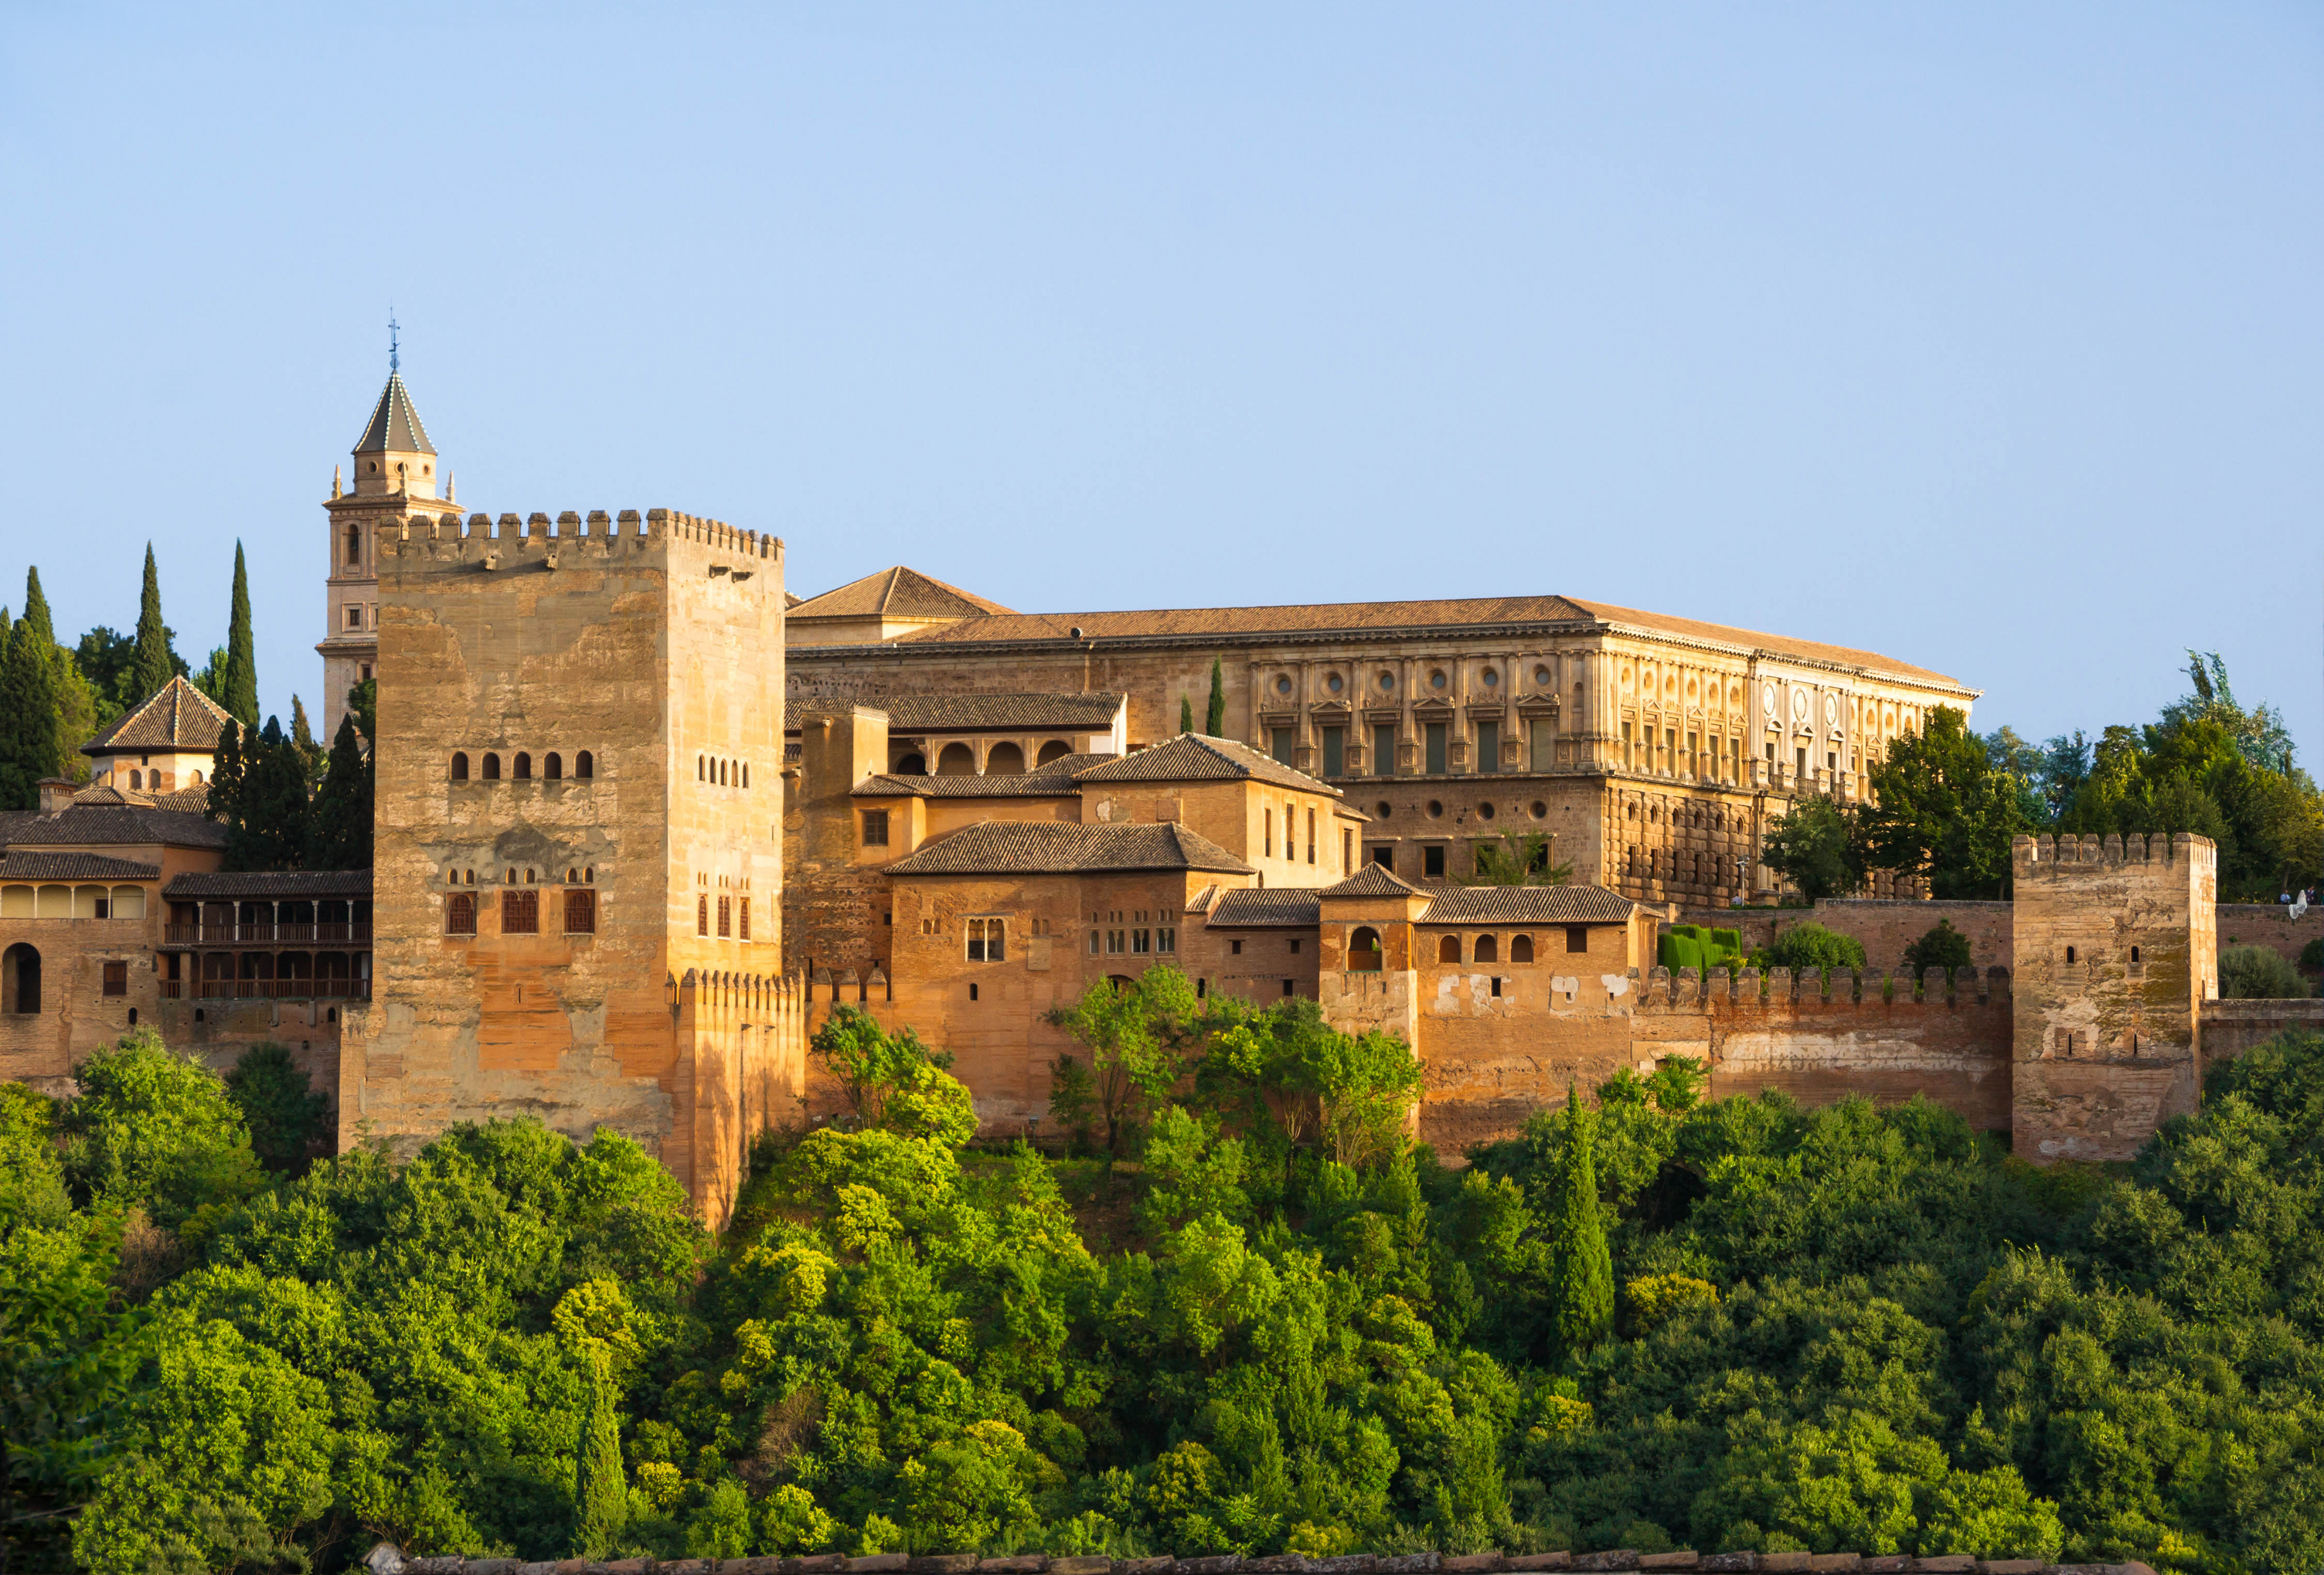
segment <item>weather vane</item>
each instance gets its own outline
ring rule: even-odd
[[[397,373],[400,368],[398,339],[399,327],[395,320],[392,306],[389,327],[391,330],[391,375]]]

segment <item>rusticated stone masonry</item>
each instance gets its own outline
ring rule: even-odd
[[[1588,1553],[1351,1555],[1316,1560],[1299,1556],[1113,1559],[1028,1555],[980,1558],[973,1554],[774,1557],[723,1560],[521,1561],[508,1559],[426,1558],[405,1561],[392,1546],[382,1544],[364,1561],[374,1575],[1482,1575],[1501,1571],[1757,1571],[1775,1575],[1823,1575],[1828,1572],[1934,1575],[2155,1575],[2144,1562],[2060,1565],[2039,1560],[1983,1560],[1967,1555],[1922,1557],[1737,1552],[1643,1553],[1619,1550]]]

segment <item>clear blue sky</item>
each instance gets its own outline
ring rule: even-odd
[[[784,535],[802,594],[899,560],[1025,611],[1559,592],[1877,649],[1982,686],[1978,723],[2044,733],[2145,717],[2184,688],[2182,647],[2222,650],[2242,696],[2285,705],[2310,766],[2323,765],[2324,7],[2307,5],[734,7],[93,5],[10,0],[0,10],[0,601],[19,607],[24,564],[38,562],[62,631],[134,624],[142,546],[158,545],[167,612],[192,660],[223,639],[234,539],[251,552],[264,705],[316,694],[327,487],[383,381],[389,303],[404,323],[404,373],[470,510],[676,507]]]

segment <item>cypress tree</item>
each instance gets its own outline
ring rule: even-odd
[[[220,703],[245,726],[255,726],[259,712],[251,610],[244,551],[239,539],[236,544],[226,660]]]
[[[319,784],[327,761],[327,752],[315,739],[309,716],[304,708],[302,699],[294,693],[291,740],[305,763],[309,782]]]
[[[229,717],[223,724],[208,788],[206,808],[208,816],[231,829],[239,822],[244,775],[240,725]]]
[[[620,1455],[618,1423],[603,1353],[593,1351],[588,1358],[592,1370],[589,1402],[576,1452],[574,1552],[580,1557],[600,1559],[613,1552],[626,1524],[627,1488]]]
[[[255,741],[244,736],[241,764],[242,785],[233,814],[226,818],[226,868],[238,870],[278,870],[300,868],[309,843],[310,815],[303,763],[275,717],[270,717]]]
[[[1192,733],[1194,729],[1190,694],[1182,694],[1181,711],[1179,723],[1181,733]]]
[[[29,810],[39,807],[38,781],[61,773],[57,735],[60,725],[53,636],[35,568],[29,573],[25,615],[12,627],[4,664],[0,664],[0,809]]]
[[[1219,659],[1214,657],[1211,676],[1210,691],[1207,704],[1204,731],[1207,736],[1223,737],[1226,716],[1226,704],[1223,686],[1222,668]]]
[[[1611,1263],[1600,1207],[1592,1150],[1594,1121],[1582,1106],[1573,1085],[1570,1082],[1564,1161],[1553,1295],[1555,1327],[1561,1345],[1570,1358],[1595,1343],[1611,1330],[1614,1301]]]
[[[176,676],[177,663],[171,649],[169,632],[162,620],[155,556],[150,541],[145,557],[140,613],[134,653],[127,677],[127,692],[115,695],[125,709],[142,703],[163,687]]]
[[[312,805],[307,868],[341,870],[370,868],[372,861],[374,787],[373,766],[364,754],[351,712],[343,717],[329,753],[327,770]]]

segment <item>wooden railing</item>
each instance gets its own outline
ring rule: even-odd
[[[233,944],[368,944],[373,940],[373,925],[369,921],[355,923],[299,924],[208,922],[197,925],[171,924],[164,926],[164,944],[171,945]]]
[[[160,981],[160,994],[165,999],[186,999],[188,995],[199,999],[370,999],[370,979],[327,977],[318,979]]]

